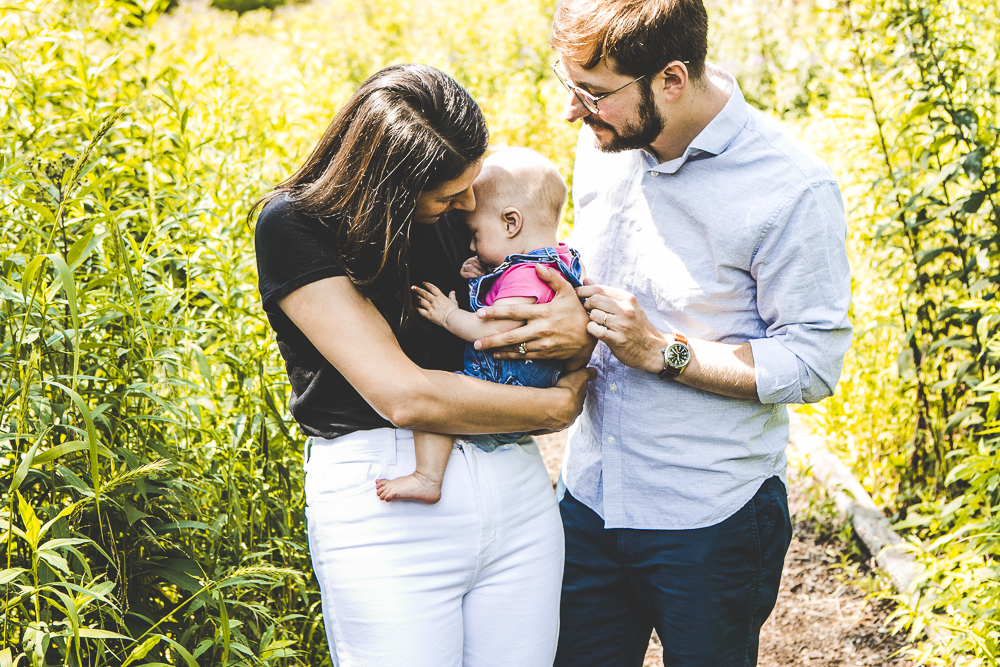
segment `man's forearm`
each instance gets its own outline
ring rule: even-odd
[[[690,340],[689,345],[692,352],[691,360],[682,374],[677,377],[676,381],[703,390],[735,398],[754,400],[758,399],[755,376],[753,355],[749,342],[737,345],[699,340]],[[662,354],[660,368],[662,370]]]
[[[686,368],[675,380],[692,387],[735,398],[754,400],[758,399],[756,385],[753,354],[749,342],[737,345],[709,341],[688,339],[689,347],[691,351],[691,359]],[[659,331],[659,338],[653,338],[648,345],[651,349],[643,368],[650,372],[659,373],[663,368],[662,349],[668,346],[668,336]]]

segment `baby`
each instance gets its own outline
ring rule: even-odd
[[[550,387],[556,382],[566,363],[554,360],[497,360],[489,353],[477,350],[470,344],[479,338],[519,327],[524,322],[480,320],[474,312],[484,306],[512,304],[546,303],[555,296],[551,288],[537,276],[534,264],[543,263],[559,270],[574,287],[581,285],[582,269],[577,251],[556,241],[556,231],[568,190],[556,167],[545,157],[527,148],[506,148],[486,159],[481,173],[473,185],[476,201],[475,210],[466,215],[466,222],[473,234],[471,247],[484,274],[470,279],[470,300],[472,312],[460,310],[454,292],[447,297],[435,286],[425,282],[424,288],[414,286],[419,314],[470,343],[466,348],[462,374],[499,383],[535,387]],[[433,505],[440,499],[442,480],[453,445],[452,436],[414,431],[416,469],[413,474],[391,480],[376,480],[376,489],[381,500],[413,500]],[[522,439],[526,432],[488,435],[473,435],[465,438],[487,452]],[[462,275],[479,273],[466,262]]]

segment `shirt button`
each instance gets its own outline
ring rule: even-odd
[[[650,176],[654,178],[658,177],[660,174],[659,172],[655,171],[650,171]]]
[[[642,225],[637,223],[634,228],[636,230],[634,231],[639,231],[642,229]]]
[[[616,393],[617,389],[617,387],[616,383],[612,382],[610,386],[610,390],[612,393]]]
[[[615,443],[615,439],[614,436],[609,435],[607,438],[607,442],[612,445]]]

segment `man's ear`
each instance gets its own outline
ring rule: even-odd
[[[523,224],[523,217],[519,209],[515,207],[509,206],[504,208],[501,214],[507,238],[513,238],[521,231]]]
[[[686,65],[680,61],[672,61],[664,69],[661,73],[662,77],[660,88],[664,97],[665,101],[671,102],[677,99],[684,91],[687,88],[689,81],[688,71]]]

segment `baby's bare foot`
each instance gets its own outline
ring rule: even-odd
[[[376,480],[376,490],[379,498],[387,502],[398,500],[410,500],[428,504],[436,504],[441,498],[441,481],[432,479],[418,471],[410,475],[390,480]]]

